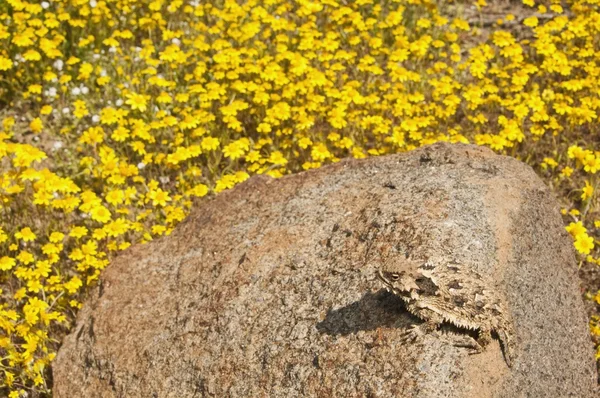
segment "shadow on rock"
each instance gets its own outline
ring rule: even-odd
[[[361,331],[365,331],[374,330],[381,327],[401,327],[406,326],[412,323],[419,323],[419,320],[408,312],[400,298],[388,292],[384,288],[374,293],[368,292],[359,300],[336,310],[329,310],[324,320],[318,323],[316,327],[319,332],[331,335],[347,335]]]

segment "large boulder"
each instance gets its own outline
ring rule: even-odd
[[[351,160],[275,180],[256,176],[232,190],[202,202],[170,236],[130,248],[112,262],[80,312],[72,334],[66,338],[53,365],[54,397],[292,397],[296,396],[391,397],[596,397],[595,364],[579,289],[575,257],[552,194],[528,166],[485,149],[466,145],[437,144],[408,153],[359,161]],[[384,261],[399,261],[399,257],[380,255],[398,247],[418,250],[422,258],[451,259],[490,281],[490,286],[502,299],[512,326],[513,362],[508,368],[497,335],[479,355],[455,342],[478,337],[468,330],[445,325],[412,342],[402,339],[407,329],[422,321],[408,312],[401,299],[383,289],[375,274]]]

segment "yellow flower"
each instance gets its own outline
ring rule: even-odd
[[[64,287],[66,291],[70,294],[75,294],[79,288],[83,285],[81,279],[76,276],[74,276],[67,282],[63,284]]]
[[[549,167],[553,169],[557,167],[558,165],[558,163],[553,158],[545,157],[541,165],[545,168],[549,166]]]
[[[29,127],[33,133],[40,133],[42,130],[43,129],[43,125],[42,120],[38,117],[31,121]]]
[[[82,226],[79,226],[72,228],[69,234],[70,237],[79,238],[87,235],[88,231],[88,230],[86,227]]]
[[[152,227],[152,233],[156,235],[161,235],[165,232],[167,228],[165,226],[161,225],[155,225],[153,226]]]
[[[97,243],[93,240],[91,240],[81,246],[82,253],[85,255],[90,256],[95,256],[97,253],[97,247],[98,249]]]
[[[241,171],[239,171],[235,173],[234,177],[236,182],[242,182],[246,180],[250,177],[248,173]]]
[[[26,292],[27,292],[26,288],[23,287],[23,288],[17,290],[13,296],[15,300],[21,300],[26,297]]]
[[[219,139],[214,137],[204,137],[202,140],[201,144],[201,148],[204,150],[209,151],[218,148],[219,144]]]
[[[523,20],[523,23],[525,26],[532,27],[532,28],[537,26],[539,22],[537,17],[533,16],[531,17],[529,17]]]
[[[34,44],[34,42],[32,39],[34,36],[34,32],[30,29],[28,29],[23,32],[14,36],[13,35],[12,43],[13,43],[19,47],[26,47],[30,46]]]
[[[311,157],[316,161],[322,161],[331,158],[331,154],[324,143],[320,143],[313,146],[311,152]]]
[[[31,263],[35,260],[34,255],[29,252],[25,250],[22,250],[16,257],[22,264],[27,265]]]
[[[568,147],[568,157],[572,159],[574,158],[582,161],[585,156],[585,151],[580,147],[575,145]]]
[[[116,237],[122,235],[128,231],[129,226],[126,220],[120,217],[119,219],[112,221],[104,226],[104,229],[107,235],[111,237]]]
[[[267,160],[269,162],[275,165],[279,165],[282,166],[287,165],[288,161],[283,155],[280,151],[276,151],[272,153],[271,154]]]
[[[235,186],[236,182],[236,180],[235,176],[231,175],[224,175],[218,180],[217,181],[214,190],[217,194],[218,193],[224,190],[229,189]]]
[[[79,143],[93,145],[102,143],[104,140],[104,130],[100,125],[95,127],[91,127],[82,133],[79,139]]]
[[[0,270],[3,271],[7,271],[13,268],[16,264],[16,262],[14,258],[3,256],[0,260]]]
[[[147,96],[140,94],[135,93],[131,93],[127,95],[126,94],[127,101],[126,99],[126,104],[130,105],[131,109],[136,110],[138,110],[142,112],[146,111],[147,107]]]
[[[89,63],[85,62],[83,63],[82,63],[79,70],[79,74],[77,78],[79,80],[84,80],[88,79],[93,71],[93,66]]]
[[[569,215],[576,217],[580,215],[580,211],[577,209],[572,209],[569,211]]]
[[[35,234],[33,233],[29,227],[26,227],[15,233],[15,237],[19,239],[21,239],[25,242],[32,241],[36,239],[37,238]]]
[[[28,280],[27,285],[28,291],[35,293],[36,293],[41,290],[42,290],[42,285],[40,281],[36,279],[34,279],[29,281]]]
[[[188,195],[193,196],[201,197],[205,196],[208,192],[209,191],[207,186],[203,184],[198,184],[192,189],[187,192]]]
[[[571,236],[575,237],[579,235],[584,234],[588,231],[586,229],[583,225],[581,221],[577,221],[579,222],[571,222],[566,228],[565,226],[566,231],[570,233],[572,235]]]
[[[313,143],[311,139],[307,137],[303,137],[298,140],[298,146],[302,148],[302,149],[306,149]]]
[[[126,128],[122,126],[120,126],[116,129],[115,129],[111,135],[111,137],[114,141],[118,142],[122,142],[126,140],[130,135],[130,131]]]
[[[8,58],[1,56],[0,57],[0,71],[5,71],[13,67],[13,61]]]
[[[12,161],[13,165],[17,167],[29,167],[33,161],[34,162],[41,161],[47,157],[45,153],[38,149],[30,145],[25,144],[16,146],[15,151],[15,155]]]
[[[92,219],[99,222],[103,223],[107,223],[111,218],[111,214],[109,210],[105,207],[101,205],[96,205],[91,209],[90,214]]]
[[[125,195],[123,190],[112,190],[105,196],[105,200],[110,204],[115,206],[120,204],[124,202]]]
[[[593,154],[592,153],[588,154],[587,154],[583,160],[584,168],[585,171],[594,174],[600,169],[600,159]]]
[[[157,103],[165,104],[169,104],[173,102],[173,100],[171,96],[166,92],[162,91],[160,94],[156,99]]]
[[[96,83],[100,86],[104,86],[110,82],[111,80],[110,76],[101,76],[96,79]]]
[[[38,84],[33,84],[28,87],[28,92],[32,94],[41,94],[42,92],[42,86]]]
[[[594,189],[591,184],[587,181],[585,181],[585,185],[582,189],[582,193],[581,198],[583,201],[587,200],[592,197],[594,192]]]
[[[167,202],[171,201],[171,199],[168,193],[164,191],[160,188],[158,188],[155,190],[150,191],[148,195],[149,197],[152,201],[153,206],[165,206]]]
[[[37,61],[41,60],[41,54],[38,52],[32,49],[29,50],[23,54],[23,58],[28,61]]]
[[[594,239],[586,234],[587,233],[583,233],[578,235],[577,236],[574,244],[576,249],[579,253],[587,255],[588,254],[589,254],[594,247]]]
[[[570,167],[567,166],[562,169],[561,174],[562,175],[567,178],[571,176],[574,170]]]
[[[89,112],[86,105],[84,101],[80,100],[76,100],[73,105],[75,109],[73,113],[76,118],[80,119],[89,114]]]
[[[227,158],[235,159],[239,158],[244,155],[249,148],[249,141],[247,138],[243,138],[226,145],[223,149],[223,153]]]
[[[256,131],[259,132],[263,133],[267,133],[271,132],[271,125],[268,123],[263,123],[260,123]]]
[[[102,124],[109,125],[115,123],[119,120],[119,115],[116,109],[115,109],[111,107],[106,107],[101,110],[100,115],[100,121]]]
[[[36,267],[35,274],[39,277],[48,277],[52,269],[50,263],[47,261],[39,261],[36,263]]]

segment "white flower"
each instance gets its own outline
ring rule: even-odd
[[[77,87],[76,87],[71,90],[72,95],[77,96],[81,94],[81,89]]]
[[[123,101],[122,99],[118,99],[115,101],[115,105],[118,107],[122,106],[123,105]]]
[[[162,183],[160,184],[167,184],[170,180],[171,179],[167,176],[162,176],[158,178],[160,179],[158,180]]]
[[[62,109],[62,113],[65,114],[66,114],[70,113],[70,109],[67,107],[66,107]]]
[[[89,93],[89,88],[85,86],[82,86],[80,87],[81,93],[85,95]]]
[[[141,162],[137,164],[138,169],[143,169],[146,165],[145,163]]]
[[[89,4],[91,8],[95,8],[97,5],[97,4],[96,0],[90,0]]]
[[[53,147],[56,151],[57,150],[63,147],[63,143],[60,141],[55,141],[57,142],[54,142]]]
[[[43,9],[47,9],[50,5],[51,4],[45,1],[44,0],[41,4],[41,5]]]
[[[172,41],[173,44],[177,46],[180,46],[181,42],[178,38],[173,38]]]
[[[93,115],[92,118],[92,122],[94,123],[98,123],[100,120],[100,116],[98,115]]]
[[[63,69],[64,63],[61,59],[57,59],[53,64],[54,68],[60,71]]]

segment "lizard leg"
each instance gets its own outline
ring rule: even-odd
[[[405,342],[411,342],[421,338],[425,335],[432,332],[438,328],[438,324],[433,321],[427,321],[417,325],[413,325],[405,332],[400,336],[400,341]]]
[[[436,330],[443,321],[443,318],[438,314],[428,309],[423,308],[419,308],[415,306],[409,306],[409,311],[426,322],[416,325],[414,325],[401,336],[401,341],[406,342],[414,341],[423,337],[423,336]]]
[[[472,353],[479,353],[481,347],[477,341],[470,336],[459,334],[455,334],[451,337],[453,337],[453,345],[457,347],[466,348],[470,349],[475,351]]]
[[[479,331],[477,341],[478,345],[481,347],[481,351],[489,344],[490,344],[492,340],[491,332],[492,331],[486,328],[481,328]]]
[[[492,341],[491,332],[489,329],[485,328],[481,328],[478,333],[478,336],[476,340],[476,344],[473,345],[473,351],[469,353],[471,354],[477,354],[483,352],[486,346]]]
[[[492,342],[492,337],[490,329],[483,328],[479,330],[479,335],[477,339],[477,344],[473,347],[473,351],[469,354],[477,354],[482,352],[488,344]],[[512,366],[511,362],[511,358],[508,345],[509,343],[507,334],[502,329],[497,331],[500,342],[500,345],[506,362],[509,368]]]

